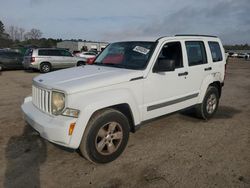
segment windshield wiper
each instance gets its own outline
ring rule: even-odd
[[[123,64],[111,63],[92,63],[95,65],[104,66],[108,66],[120,68],[125,68],[127,67]]]

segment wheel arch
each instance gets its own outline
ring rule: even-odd
[[[207,77],[206,77],[202,83],[199,96],[199,100],[198,103],[202,103],[203,100],[205,96],[207,90],[209,86],[213,86],[217,88],[219,92],[219,97],[221,97],[222,89],[223,84],[222,83],[218,78],[217,80],[217,77],[210,75]]]
[[[0,71],[7,68],[5,66],[4,64],[0,62],[0,65],[2,68]]]
[[[219,97],[221,97],[222,88],[222,84],[218,81],[214,81],[213,83],[209,84],[209,86],[213,86],[217,88],[219,93]]]
[[[135,130],[135,128],[134,117],[130,107],[128,103],[122,103],[120,104],[113,105],[106,107],[105,107],[101,109],[97,110],[91,115],[90,119],[97,113],[106,109],[112,108],[113,109],[117,110],[123,114],[128,118],[130,128],[130,132],[134,132]]]
[[[79,63],[83,63],[86,64],[86,62],[82,60],[78,60],[76,64],[78,67],[79,65]]]
[[[49,64],[51,67],[52,69],[52,63],[51,63],[48,61],[42,61],[39,66],[40,69],[43,63],[44,64]]]
[[[94,115],[99,112],[106,109],[111,108],[115,109],[119,111],[125,115],[128,119],[130,128],[130,132],[134,132],[135,130],[135,125],[139,124],[139,123],[141,119],[138,107],[132,97],[127,92],[123,91],[117,91],[121,94],[119,95],[115,95],[113,94],[117,92],[115,90],[114,93],[110,92],[108,93],[112,96],[117,96],[112,98],[111,97],[108,101],[106,96],[103,92],[102,98],[98,97],[94,98],[92,95],[92,99],[88,100],[87,103],[81,104],[82,108],[81,109],[80,107],[81,111],[79,118],[77,119],[76,126],[71,139],[70,144],[71,145],[75,148],[79,147],[82,137],[84,133],[89,122]],[[99,98],[101,100],[95,100]]]

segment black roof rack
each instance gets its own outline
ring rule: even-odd
[[[193,36],[204,37],[208,37],[219,38],[216,36],[208,35],[204,35],[190,34],[179,34],[175,35],[176,37],[181,36]]]

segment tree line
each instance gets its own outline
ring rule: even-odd
[[[43,34],[39,29],[33,28],[29,31],[27,31],[23,28],[15,26],[11,26],[7,29],[5,29],[5,27],[2,21],[0,19],[0,48],[8,48],[26,46],[47,47],[56,47],[57,42],[61,42],[62,40],[63,39],[43,38],[42,39],[42,34]],[[247,44],[241,45],[226,45],[223,47],[227,50],[250,50],[250,46]],[[76,40],[79,41],[83,41],[80,39]]]
[[[225,50],[250,50],[250,46],[247,44],[241,45],[235,44],[237,45],[226,45],[224,46]]]
[[[42,38],[42,34],[43,34],[39,29],[33,28],[27,32],[24,28],[15,26],[10,26],[6,29],[4,24],[0,19],[0,48],[8,48],[25,47],[29,46],[44,47],[56,47],[57,42],[63,41],[61,40],[63,39]]]

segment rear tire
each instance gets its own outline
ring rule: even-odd
[[[217,88],[213,86],[209,86],[206,93],[202,103],[196,106],[196,111],[197,117],[201,118],[205,120],[207,120],[211,118],[216,112],[218,108],[219,100],[219,92]]]
[[[94,163],[107,163],[112,161],[119,157],[124,150],[127,144],[129,136],[129,124],[128,120],[125,115],[118,111],[114,109],[106,109],[98,112],[93,116],[89,122],[85,131],[79,148],[81,153],[85,158]]]
[[[50,63],[42,63],[40,66],[40,72],[43,73],[47,73],[51,71],[51,67]]]
[[[0,63],[0,71],[4,70],[3,69],[3,67]]]

